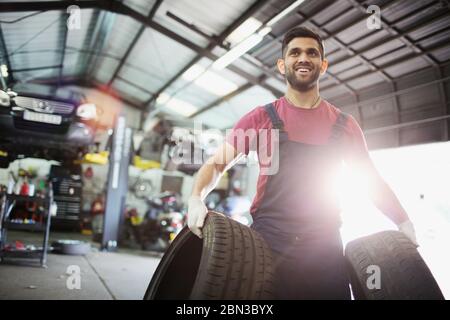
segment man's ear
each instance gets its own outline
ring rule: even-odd
[[[279,72],[283,75],[285,75],[285,63],[284,59],[281,59],[281,58],[277,60],[277,65]]]
[[[328,61],[327,59],[323,59],[321,67],[320,74],[321,75],[325,74],[326,71],[328,67]]]

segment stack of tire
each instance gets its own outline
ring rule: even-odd
[[[271,250],[259,234],[248,227],[228,218],[222,214],[210,211],[203,229],[203,239],[199,239],[186,227],[180,232],[166,252],[156,270],[144,297],[145,300],[262,300],[275,298],[272,291],[274,269]],[[353,295],[356,300],[405,299],[419,299],[442,300],[443,296],[434,278],[412,242],[401,233],[396,231],[386,231],[355,240],[347,244],[345,253],[348,264]],[[371,267],[377,266],[379,273],[379,283],[375,286],[368,285]]]

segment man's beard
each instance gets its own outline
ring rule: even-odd
[[[286,78],[291,87],[296,90],[302,92],[308,91],[315,86],[320,75],[320,71],[318,68],[314,68],[309,78],[304,80],[300,80],[295,73],[294,69],[289,68],[286,72]]]

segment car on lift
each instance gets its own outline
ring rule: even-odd
[[[66,90],[53,90],[43,86],[29,88],[25,87],[19,91],[15,88],[7,91],[0,90],[0,167],[7,168],[11,162],[16,159],[29,157],[53,160],[69,165],[91,150],[94,144],[96,129],[96,105],[86,102],[86,98],[79,93]]]

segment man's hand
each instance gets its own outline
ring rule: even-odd
[[[414,227],[413,223],[409,220],[406,220],[398,225],[398,227],[399,231],[406,235],[413,243],[415,245],[418,247],[419,246],[417,241]]]
[[[201,230],[203,226],[208,210],[207,208],[199,196],[190,196],[188,203],[188,226],[191,231],[200,238],[202,238],[202,232]]]

